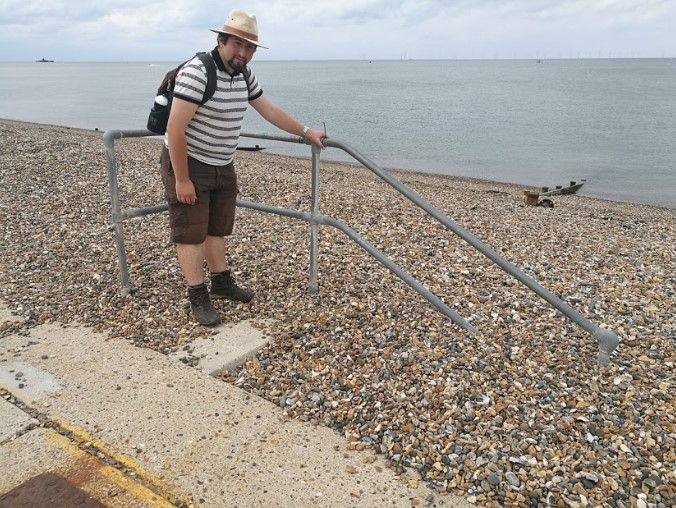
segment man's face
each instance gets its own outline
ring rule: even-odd
[[[223,49],[224,62],[229,71],[235,71],[240,72],[251,60],[257,48],[257,46],[241,38],[232,35],[227,38],[226,44],[220,44]]]

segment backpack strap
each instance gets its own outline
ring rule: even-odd
[[[250,72],[247,66],[245,65],[242,69],[242,74],[244,78],[247,89],[248,93],[249,92],[249,88]]]
[[[200,59],[205,66],[207,75],[207,83],[203,98],[200,104],[202,105],[212,98],[215,92],[217,84],[216,65],[213,59],[209,53],[198,53],[196,56]]]

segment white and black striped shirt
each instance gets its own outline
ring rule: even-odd
[[[199,107],[186,129],[187,147],[188,155],[209,165],[226,165],[232,161],[238,145],[242,123],[249,101],[258,98],[263,92],[255,76],[249,67],[249,80],[248,87],[241,72],[232,77],[225,68],[216,49],[211,54],[216,64],[217,85],[213,97],[203,105]],[[198,104],[202,101],[207,82],[206,68],[199,58],[195,57],[183,66],[177,76],[173,95],[187,101]],[[165,144],[169,139],[165,137]]]

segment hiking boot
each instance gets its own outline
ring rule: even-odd
[[[190,307],[197,321],[201,324],[207,326],[212,326],[221,322],[220,315],[212,305],[206,285],[203,283],[197,286],[189,286],[188,291],[188,295],[190,303]]]
[[[239,287],[231,275],[230,270],[219,273],[213,273],[211,276],[211,297],[215,299],[229,299],[234,301],[247,303],[252,299],[255,293],[249,289]]]

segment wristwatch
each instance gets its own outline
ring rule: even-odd
[[[309,130],[310,130],[308,126],[304,126],[302,131],[304,138]]]

